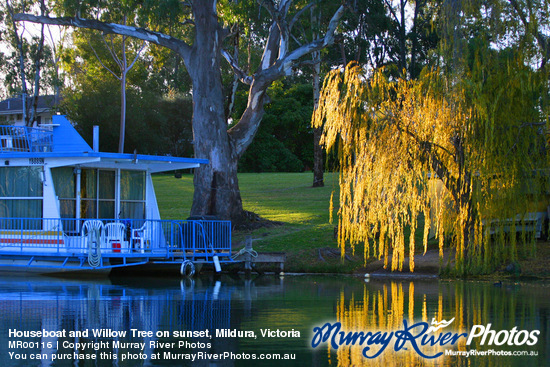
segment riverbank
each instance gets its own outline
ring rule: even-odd
[[[471,278],[495,279],[501,280],[506,279],[516,280],[517,279],[550,279],[550,242],[546,241],[538,241],[536,245],[537,252],[537,256],[522,259],[502,265],[500,269],[490,274],[475,276],[471,276]],[[453,265],[453,258],[452,251],[448,250],[444,251],[444,256],[441,261],[438,250],[429,250],[424,254],[416,254],[414,260],[414,274],[419,276],[426,275],[439,275],[444,267]],[[382,276],[390,276],[391,274],[404,275],[412,275],[409,270],[409,258],[405,258],[402,272],[392,272],[383,268],[384,260],[376,260],[368,263],[365,267],[360,269],[359,272]]]
[[[249,229],[235,231],[233,237],[233,247],[236,251],[243,246],[248,235],[252,238],[253,249],[259,252],[286,252],[285,272],[306,273],[371,273],[388,274],[383,268],[383,261],[371,258],[365,266],[363,248],[348,249],[343,260],[335,236],[335,225],[329,222],[329,211],[331,194],[338,198],[338,175],[334,173],[325,173],[325,186],[320,188],[312,188],[312,173],[305,173],[251,173],[239,174],[239,181],[244,209],[254,213],[270,222],[252,223]],[[190,213],[193,191],[193,175],[184,175],[179,180],[170,175],[159,175],[154,177],[161,217],[167,219],[186,218]],[[511,272],[506,270],[506,265],[499,271],[484,278],[503,278],[517,276],[539,278],[550,278],[550,242],[537,242],[537,258],[522,259],[518,261],[520,273],[515,265]],[[419,253],[415,255],[415,274],[439,274],[440,265],[447,265],[448,251],[444,260],[440,262],[436,243],[425,254]],[[268,266],[265,270],[277,271],[277,265],[272,265],[273,269]],[[402,269],[408,270],[408,259]],[[333,213],[335,219],[337,214],[335,209]]]
[[[446,250],[442,261],[437,250],[429,250],[424,254],[420,253],[415,255],[414,262],[414,272],[409,271],[409,258],[404,259],[402,271],[391,271],[391,260],[389,260],[387,269],[384,269],[384,259],[370,259],[365,266],[362,256],[356,255],[347,255],[342,261],[338,248],[323,248],[295,251],[286,251],[287,260],[285,267],[285,272],[296,273],[339,273],[364,275],[368,273],[368,277],[389,278],[440,278],[443,269],[447,266],[452,266],[452,251]],[[502,265],[500,269],[490,274],[468,277],[474,279],[499,280],[525,280],[550,279],[550,241],[538,241],[537,246],[537,257],[520,259],[516,262]],[[261,270],[270,271],[278,271],[272,266],[261,266]],[[443,274],[443,278],[449,277]]]

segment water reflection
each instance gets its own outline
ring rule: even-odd
[[[12,365],[29,365],[31,357],[42,358],[40,365],[72,364],[77,357],[74,353],[87,355],[86,359],[94,358],[106,365],[150,364],[151,354],[155,353],[154,342],[170,340],[164,335],[172,335],[175,330],[199,331],[229,328],[233,286],[222,286],[221,281],[191,280],[177,282],[160,278],[153,282],[142,279],[135,281],[123,280],[122,284],[114,284],[110,281],[94,282],[69,281],[41,278],[27,279],[0,279],[0,319],[2,326],[0,337],[0,352],[2,361]],[[199,334],[194,338],[186,338],[186,349],[206,349],[214,352],[216,345],[208,340],[210,348]],[[24,332],[43,332],[37,338]],[[53,335],[45,335],[44,331],[58,331]],[[132,348],[137,343],[144,348]],[[96,344],[104,340],[108,344]],[[139,353],[139,358],[132,358]]]
[[[462,366],[541,365],[548,361],[550,347],[548,339],[548,332],[550,304],[547,285],[521,284],[512,283],[508,285],[454,281],[436,284],[417,282],[393,282],[365,285],[362,296],[355,295],[348,297],[343,290],[337,303],[337,318],[342,324],[342,329],[351,331],[370,330],[394,331],[403,329],[403,318],[410,324],[422,321],[431,324],[435,321],[455,319],[446,332],[461,333],[471,333],[473,325],[490,325],[490,329],[498,332],[502,330],[540,330],[537,346],[531,347],[526,345],[519,347],[511,345],[488,346],[490,334],[482,345],[482,337],[476,338],[470,345],[466,345],[466,337],[458,339],[458,343],[452,346],[422,346],[422,352],[431,356],[443,352],[443,356],[436,359],[423,358],[411,348],[397,352],[388,349],[377,358],[377,362],[387,366]],[[373,362],[362,355],[363,347],[353,346],[337,349],[337,366],[364,366]],[[509,358],[493,355],[491,350],[511,352],[522,351],[536,351],[539,357],[516,356]],[[490,353],[483,356],[445,356],[445,349],[463,351],[474,350]],[[370,356],[380,349],[374,345]]]
[[[254,365],[317,366],[361,366],[374,364],[393,366],[442,365],[446,366],[543,365],[549,358],[550,345],[548,339],[550,301],[547,284],[505,284],[497,286],[483,282],[364,281],[353,277],[263,277],[252,280],[238,277],[205,277],[183,281],[166,278],[113,279],[100,281],[60,280],[49,278],[0,278],[0,362],[7,366],[76,366],[117,365],[121,366],[192,365],[242,366],[251,364],[249,360],[228,358],[185,360],[167,360],[166,356],[232,353],[236,355],[273,353],[294,355],[295,359],[280,361],[254,361]],[[341,323],[344,330],[374,331],[403,329],[403,318],[411,322],[453,319],[452,331],[468,333],[474,325],[492,324],[492,330],[541,330],[535,347],[491,347],[500,350],[533,350],[539,352],[539,357],[473,357],[445,356],[432,360],[423,359],[411,350],[395,352],[390,346],[374,361],[363,358],[361,346],[344,346],[335,350],[325,343],[315,349],[310,348],[313,327],[328,321]],[[277,337],[265,338],[260,335],[266,329],[299,332],[300,338]],[[257,337],[218,337],[215,330],[244,331],[253,332]],[[63,331],[67,333],[34,337],[14,335],[14,331]],[[479,345],[479,339],[467,347],[464,338],[452,350],[487,350],[492,348]],[[433,346],[422,349],[427,355],[445,351],[444,347]],[[74,353],[85,355],[96,360],[81,360]],[[47,356],[40,361],[30,360],[32,356]],[[183,336],[174,337],[176,332],[183,332]],[[32,342],[26,345],[13,342]]]

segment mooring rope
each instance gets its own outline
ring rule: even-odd
[[[258,252],[251,248],[248,249],[245,247],[243,248],[235,254],[230,257],[234,260],[241,255],[243,255],[248,253],[249,254],[254,258],[258,256]]]
[[[101,254],[102,234],[101,228],[95,227],[97,228],[90,228],[88,235],[88,262],[91,267],[95,268],[101,266]]]

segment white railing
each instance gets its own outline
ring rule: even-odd
[[[45,256],[50,255],[76,256],[87,255],[91,252],[98,252],[107,257],[141,257],[146,256],[194,258],[200,256],[206,258],[218,253],[230,255],[231,247],[231,223],[227,221],[187,221],[115,219],[53,219],[31,218],[0,218],[0,254],[28,254]]]
[[[0,126],[0,153],[9,152],[51,152],[53,143],[53,132],[47,129],[35,128],[24,126]]]

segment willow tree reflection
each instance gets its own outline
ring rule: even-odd
[[[536,365],[542,360],[547,360],[548,342],[548,308],[541,307],[541,302],[546,303],[544,294],[534,294],[532,290],[540,292],[540,288],[516,284],[505,285],[488,283],[444,282],[435,287],[431,283],[415,282],[384,282],[364,284],[362,294],[356,293],[350,297],[341,292],[336,309],[336,318],[342,325],[342,331],[395,331],[404,329],[403,319],[409,325],[419,322],[429,323],[455,319],[450,326],[437,332],[470,333],[473,326],[491,324],[491,330],[512,330],[515,326],[519,330],[541,330],[537,345],[532,347],[524,346],[517,347],[506,344],[499,346],[481,345],[481,338],[475,338],[470,345],[466,345],[466,338],[460,338],[456,344],[443,346],[437,344],[433,346],[427,345],[421,347],[423,354],[434,355],[443,352],[443,356],[433,359],[423,358],[408,345],[396,352],[393,348],[395,340],[375,359],[368,359],[363,354],[365,345],[341,346],[335,352],[328,344],[329,364],[341,366],[365,366],[375,364],[387,366],[475,366]],[[450,356],[445,354],[445,350],[466,351],[474,349],[478,351],[500,350],[512,352],[526,350],[538,351],[538,357],[471,356],[467,358],[463,356]],[[381,346],[373,345],[367,353],[371,356],[380,350]]]

